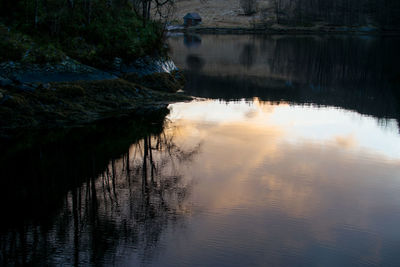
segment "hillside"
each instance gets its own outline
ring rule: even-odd
[[[190,12],[198,12],[202,18],[202,26],[209,27],[249,27],[254,19],[260,19],[262,15],[260,10],[265,10],[270,6],[269,1],[263,0],[259,1],[258,6],[258,12],[252,16],[245,16],[240,6],[239,0],[217,0],[213,1],[209,0],[208,1],[190,0],[181,0],[176,3],[176,7],[175,20],[181,24],[183,23],[183,16]]]
[[[302,0],[217,0],[213,1],[209,0],[177,0],[175,17],[173,19],[174,24],[182,24],[184,15],[190,12],[197,12],[202,18],[202,27],[232,27],[247,28],[256,26],[258,29],[263,28],[270,28],[273,24],[275,29],[282,29],[282,26],[294,28],[300,30],[309,29],[315,27],[318,31],[322,27],[324,31],[359,31],[363,32],[374,31],[398,31],[400,27],[400,1],[394,0],[386,0],[384,5],[378,0],[348,0],[326,1]],[[252,6],[251,11],[246,16],[241,3],[242,2]]]

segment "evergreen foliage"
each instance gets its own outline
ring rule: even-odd
[[[4,25],[0,27],[0,50],[4,51],[0,55],[0,60],[21,60],[28,51],[36,51],[38,55],[48,54],[52,55],[50,59],[39,56],[29,58],[34,62],[46,61],[58,59],[60,55],[54,55],[54,50],[62,50],[65,54],[83,62],[95,65],[106,65],[116,57],[131,60],[162,49],[162,27],[158,22],[149,21],[144,25],[142,17],[137,13],[129,1],[121,0],[1,0],[0,5],[0,19]]]

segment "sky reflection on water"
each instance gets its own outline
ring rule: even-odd
[[[175,233],[166,239],[166,255],[174,253],[174,263],[190,263],[199,266],[209,264],[238,265],[326,266],[353,265],[394,265],[399,259],[395,252],[400,239],[396,226],[400,221],[400,142],[396,122],[389,121],[385,127],[379,127],[377,119],[334,108],[320,108],[309,106],[274,105],[259,102],[256,98],[254,102],[244,101],[226,103],[212,100],[172,105],[170,118],[176,126],[175,136],[179,146],[190,147],[192,143],[201,142],[201,151],[183,176],[196,182],[190,200],[193,205],[192,216],[187,222],[184,233]]]
[[[398,44],[399,38],[362,38],[351,36],[290,36],[206,35],[196,38],[174,37],[170,39],[173,60],[185,71],[187,81],[185,92],[204,99],[186,103],[176,103],[150,114],[112,120],[103,124],[58,132],[48,132],[31,137],[5,149],[0,156],[0,207],[7,216],[0,223],[0,265],[85,266],[400,266],[400,230],[400,160]],[[187,45],[194,40],[196,45]]]
[[[2,180],[2,207],[10,210],[10,216],[3,220],[0,235],[0,244],[8,261],[51,266],[61,265],[90,266],[306,266],[397,266],[400,261],[397,251],[400,244],[400,168],[399,131],[396,121],[379,119],[333,107],[265,102],[255,99],[237,101],[203,100],[169,105],[170,113],[165,119],[161,113],[158,123],[147,122],[143,124],[121,122],[106,130],[100,139],[84,135],[83,140],[94,140],[71,147],[71,140],[43,145],[26,152],[21,150],[21,158],[29,157],[25,168],[19,168],[20,156],[2,165],[2,176],[10,178]],[[13,203],[18,210],[10,208],[6,203]],[[86,130],[77,134],[80,139]]]
[[[400,142],[396,120],[392,119],[384,120],[378,120],[371,116],[365,116],[354,112],[332,107],[317,107],[310,105],[305,106],[293,105],[283,103],[278,105],[260,101],[256,97],[253,102],[244,100],[232,102],[206,101],[201,101],[189,104],[185,103],[175,104],[171,107],[172,113],[169,117],[173,120],[183,120],[191,122],[195,121],[219,126],[244,127],[238,132],[252,132],[256,130],[269,132],[273,131],[279,135],[279,141],[298,143],[309,141],[334,145],[353,150],[365,149],[365,153],[380,153],[389,159],[400,159]],[[184,127],[192,127],[187,125]]]

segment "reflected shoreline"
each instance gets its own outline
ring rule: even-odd
[[[252,99],[256,97],[263,102],[279,103],[282,102],[295,105],[313,105],[323,107],[335,107],[357,112],[361,114],[375,117],[379,119],[395,119],[400,123],[400,98],[397,102],[397,95],[388,90],[385,94],[370,95],[361,93],[356,90],[352,90],[351,86],[341,91],[320,88],[316,90],[309,86],[295,83],[288,84],[285,80],[271,79],[262,79],[250,76],[214,76],[189,71],[185,71],[188,81],[185,93],[203,98],[217,99],[227,101],[236,101],[244,99]],[[214,90],[214,88],[219,88],[219,90]]]
[[[116,263],[115,252],[121,245],[138,247],[138,263],[150,260],[162,232],[168,225],[177,223],[183,219],[184,207],[183,203],[190,192],[190,186],[182,183],[178,169],[171,175],[166,168],[170,162],[178,159],[190,160],[195,151],[185,151],[176,146],[172,137],[165,135],[166,119],[169,110],[165,108],[131,118],[113,120],[79,128],[51,133],[44,136],[26,137],[25,149],[20,143],[8,147],[0,162],[1,189],[0,200],[2,210],[8,216],[0,222],[0,245],[2,249],[1,262],[6,265],[54,265],[65,264],[77,266],[82,265],[107,265]]]
[[[386,71],[398,58],[395,52],[390,60],[385,53],[365,58],[379,48],[393,49],[392,45],[378,41],[364,43],[355,39],[334,40],[328,48],[325,40],[281,38],[275,39],[236,35],[232,41],[223,36],[199,36],[195,38],[174,39],[173,52],[187,75],[186,93],[207,99],[164,106],[152,112],[61,131],[32,133],[10,143],[1,144],[0,167],[0,206],[6,216],[0,223],[0,265],[93,266],[124,265],[153,265],[244,266],[269,264],[278,266],[309,265],[333,266],[396,263],[400,260],[395,250],[400,239],[395,235],[400,213],[399,182],[399,104],[395,69]],[[350,61],[343,51],[358,51]],[[376,64],[366,67],[365,61]]]
[[[230,101],[256,97],[265,101],[278,102],[282,101],[295,104],[314,104],[318,106],[332,106],[356,111],[362,114],[371,115],[380,119],[396,119],[400,123],[400,73],[397,67],[400,57],[400,53],[397,48],[400,44],[400,37],[350,36],[297,36],[221,35],[196,34],[189,39],[188,34],[183,37],[170,37],[169,42],[172,52],[172,56],[177,66],[184,70],[187,80],[185,91],[188,95]],[[187,41],[194,40],[195,46]]]

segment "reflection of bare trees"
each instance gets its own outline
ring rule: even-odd
[[[249,43],[244,45],[239,59],[240,60],[240,64],[247,68],[249,70],[253,65],[257,54],[256,47],[254,44]]]
[[[179,170],[180,165],[192,160],[199,148],[198,146],[190,150],[182,149],[174,143],[173,135],[162,132],[161,134],[149,135],[131,146],[128,152],[117,158],[111,159],[101,174],[87,179],[81,186],[73,187],[64,198],[63,208],[55,215],[50,224],[46,225],[39,222],[34,223],[28,222],[20,229],[1,234],[0,242],[3,259],[5,263],[51,265],[65,264],[70,265],[106,265],[117,263],[127,255],[137,251],[139,261],[148,261],[152,256],[162,233],[168,225],[179,223],[189,208],[185,201],[190,191],[191,182],[185,180]]]
[[[337,106],[367,114],[379,117],[400,119],[399,85],[395,78],[398,74],[396,65],[400,58],[398,47],[400,41],[396,38],[351,37],[347,36],[334,37],[330,36],[305,36],[301,37],[291,36],[248,36],[242,35],[231,39],[224,39],[224,43],[220,43],[213,46],[209,45],[206,50],[199,50],[198,57],[208,58],[203,72],[199,73],[194,71],[190,68],[185,72],[186,80],[185,91],[191,95],[208,98],[220,98],[228,100],[257,97],[267,101],[284,101],[298,103]],[[239,55],[225,52],[227,47],[233,47],[241,49]],[[215,37],[203,37],[205,45],[213,43]],[[209,56],[209,49],[213,50],[216,59]],[[243,67],[248,69],[243,72]]]
[[[193,71],[201,71],[205,64],[204,59],[196,55],[191,54],[189,55],[188,55],[186,59],[186,63],[189,69]]]

